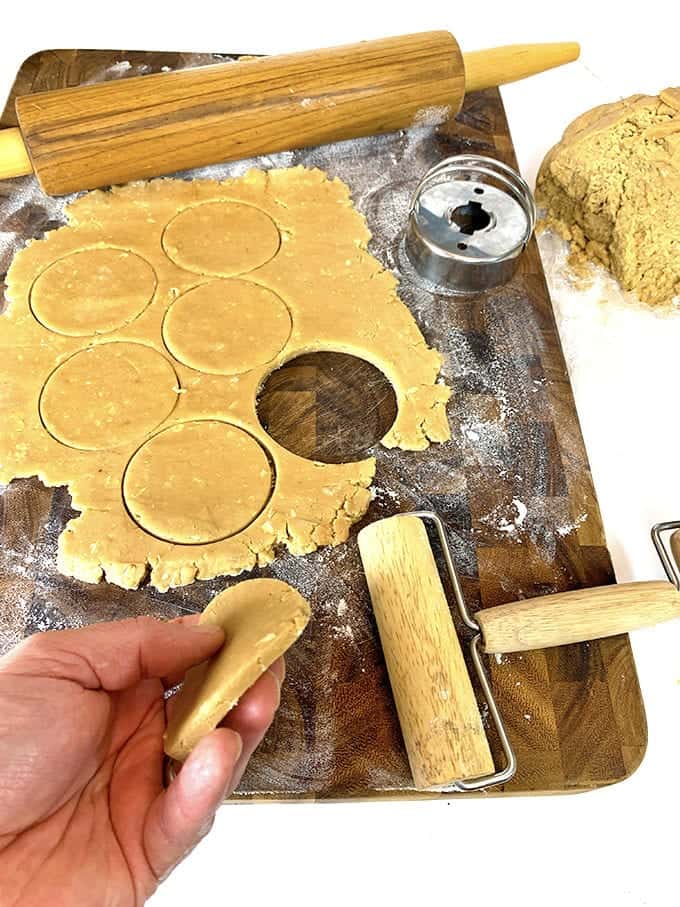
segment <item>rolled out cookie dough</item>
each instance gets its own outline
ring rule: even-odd
[[[43,269],[33,284],[30,294],[30,305],[35,318],[49,330],[66,335],[84,337],[110,333],[136,317],[150,302],[155,292],[156,278],[152,267],[144,259],[125,250],[109,248],[74,250]],[[69,300],[70,304],[65,307],[64,300]]]
[[[309,604],[296,590],[284,582],[274,579],[256,579],[241,582],[215,597],[202,614],[200,624],[213,623],[221,626],[225,634],[225,644],[214,657],[189,670],[181,690],[173,700],[171,717],[164,737],[164,752],[178,760],[184,760],[201,738],[212,731],[264,671],[295,642],[305,628],[310,618]]]
[[[68,223],[17,253],[7,276],[9,308],[0,319],[0,403],[4,422],[0,440],[0,481],[36,474],[47,485],[68,485],[78,516],[67,525],[59,540],[58,565],[62,572],[93,583],[104,579],[132,589],[148,578],[160,591],[224,573],[233,575],[272,561],[278,545],[303,555],[322,545],[341,543],[369,505],[374,459],[337,465],[312,462],[286,451],[265,432],[256,415],[256,393],[273,370],[304,352],[330,350],[358,355],[381,369],[394,386],[399,413],[383,444],[414,451],[450,437],[445,408],[450,389],[438,381],[441,355],[428,347],[411,314],[396,294],[397,279],[366,251],[370,235],[363,216],[353,207],[347,185],[320,172],[299,167],[286,170],[254,171],[227,182],[160,180],[85,194],[67,206]]]
[[[667,304],[680,293],[680,88],[667,88],[657,96],[637,95],[587,111],[568,126],[560,142],[546,155],[537,177],[537,201],[547,209],[547,216],[540,226],[550,226],[571,243],[571,262],[579,271],[587,261],[599,262],[610,270],[625,290],[634,291],[643,302],[654,305]]]
[[[276,357],[287,343],[291,330],[291,317],[286,305],[275,293],[256,284],[234,279],[228,283],[220,280],[210,281],[186,292],[169,307],[163,323],[163,338],[168,349],[177,360],[194,369],[215,374],[239,374]]]

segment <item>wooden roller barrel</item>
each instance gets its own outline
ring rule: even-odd
[[[462,56],[456,40],[447,32],[434,32],[307,52],[222,64],[79,87],[68,92],[68,104],[63,90],[19,97],[16,106],[19,125],[43,190],[52,195],[207,165],[211,163],[395,130],[415,122],[418,112],[430,107],[435,122],[458,112],[465,88]]]
[[[394,699],[414,781],[417,789],[427,789],[492,774],[494,765],[471,682],[424,525],[417,516],[398,516],[375,522],[360,531],[358,541]]]
[[[34,171],[46,194],[60,194],[165,174],[219,162],[428,124],[433,126],[457,114],[466,91],[513,81],[578,58],[578,44],[521,45],[462,55],[454,36],[445,31],[434,31],[320,50],[215,65],[26,95],[15,102],[20,130],[0,132],[0,179]]]

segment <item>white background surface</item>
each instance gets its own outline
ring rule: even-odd
[[[152,899],[154,907],[238,903],[294,905],[462,903],[542,905],[671,905],[679,902],[676,862],[679,791],[673,779],[678,763],[680,688],[680,623],[635,633],[633,641],[649,722],[649,750],[635,777],[613,788],[578,796],[422,803],[247,805],[221,809],[212,833]],[[541,157],[575,115],[590,107],[635,92],[652,92],[680,81],[675,4],[648,1],[643,4],[579,2],[389,3],[349,0],[330,2],[187,3],[118,2],[107,4],[63,2],[4,4],[0,34],[0,95],[8,92],[21,61],[33,51],[50,47],[117,48],[159,50],[280,52],[433,28],[453,30],[464,49],[528,41],[579,40],[584,48],[580,63],[503,89],[503,94],[522,171],[532,184]],[[563,335],[609,542],[620,579],[650,579],[661,575],[647,537],[652,521],[680,517],[677,465],[678,436],[675,412],[680,316],[649,328],[648,317],[637,339],[619,323],[627,317],[612,311],[613,334],[599,324],[595,333],[576,308],[580,301],[561,295],[560,307],[570,325]]]

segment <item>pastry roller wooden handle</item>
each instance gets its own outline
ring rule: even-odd
[[[6,130],[0,137],[0,179],[35,172],[46,194],[59,194],[154,176],[228,160],[390,131],[425,123],[435,125],[458,113],[466,91],[509,82],[577,59],[580,48],[574,43],[517,46],[463,55],[454,37],[446,31],[435,31],[308,52],[217,65],[25,95],[15,102],[20,130]]]
[[[482,631],[484,651],[488,653],[508,653],[542,648],[612,636],[680,617],[680,593],[672,583],[665,581],[649,581],[580,589],[568,592],[537,597],[478,611],[475,617]]]
[[[491,774],[494,766],[472,686],[424,525],[417,516],[397,516],[370,524],[359,533],[358,542],[395,702],[414,781],[417,788],[424,789]]]

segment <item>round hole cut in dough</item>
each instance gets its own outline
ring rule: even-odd
[[[212,658],[190,669],[181,690],[174,699],[169,722],[164,738],[164,750],[173,759],[184,760],[202,737],[214,730],[227,713],[266,669],[296,641],[306,627],[310,617],[310,605],[294,588],[277,579],[255,579],[238,583],[220,594],[210,602],[200,619],[201,624],[213,623],[223,627],[226,643]]]
[[[220,421],[203,420],[178,424],[162,431],[146,442],[133,456],[126,469],[123,482],[123,495],[128,512],[142,529],[162,540],[184,544],[202,544],[224,539],[241,531],[259,515],[272,494],[273,474],[268,457],[261,446],[250,434],[235,426]]]
[[[156,275],[150,264],[135,253],[115,248],[97,248],[77,251],[55,261],[38,276],[31,289],[30,304],[35,318],[46,328],[60,334],[70,336],[87,336],[111,332],[135,319],[152,300],[156,287]]]
[[[138,442],[161,424],[173,411],[178,399],[179,381],[171,363],[157,351],[143,344],[127,342],[111,342],[97,345],[78,352],[56,368],[47,381],[40,396],[40,413],[44,426],[54,438],[67,446],[83,450],[103,450]]]
[[[272,259],[278,252],[281,240],[279,230],[269,215],[255,206],[228,201],[216,201],[196,205],[182,211],[170,221],[163,235],[163,248],[168,257],[181,268],[204,275],[230,277],[254,270]]]
[[[167,348],[177,360],[194,369],[213,374],[231,375],[242,373],[269,362],[282,350],[289,338],[291,330],[291,318],[285,303],[271,290],[248,281],[235,279],[216,279],[189,290],[175,301],[168,310],[163,323],[163,337]]]

